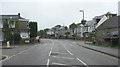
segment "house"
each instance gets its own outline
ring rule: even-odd
[[[47,35],[53,35],[54,33],[55,32],[51,29],[47,31]]]
[[[65,26],[61,26],[59,30],[58,29],[58,34],[59,38],[65,38],[66,36],[66,34],[64,33],[68,32],[67,27]]]
[[[2,45],[2,41],[4,40],[3,37],[4,36],[3,33],[2,28],[3,30],[3,24],[1,19],[2,17],[0,15],[0,45]]]
[[[81,38],[79,37],[84,37],[83,33],[84,31],[84,25],[80,23],[78,23],[77,26],[76,30],[77,36],[77,37]]]
[[[110,18],[117,15],[118,14],[113,14],[109,12],[105,14],[104,14],[102,18],[100,20],[96,25],[96,29],[98,27],[103,23],[105,23],[103,22]]]
[[[111,45],[118,45],[119,43],[119,36],[118,38],[119,34],[118,35],[119,30],[117,29],[120,29],[120,26],[118,26],[119,21],[117,20],[120,19],[120,16],[114,16],[112,17],[111,17],[105,21],[96,28],[96,39],[98,44],[102,44]]]
[[[86,37],[93,37],[95,30],[95,23],[97,23],[93,20],[89,20],[91,21],[87,21],[84,27],[85,27],[85,31],[82,33],[86,33],[85,36]]]
[[[85,38],[89,40],[94,40],[92,38],[96,37],[95,36],[95,31],[97,27],[99,27],[103,22],[104,24],[104,20],[105,21],[113,16],[116,16],[116,14],[113,14],[109,12],[107,13],[99,16],[95,16],[92,20],[86,21],[84,25],[82,23],[78,23],[77,26],[76,30],[75,28],[75,33],[77,33],[77,37],[80,38],[86,37]],[[88,38],[89,38],[90,39],[88,39]]]
[[[61,25],[57,25],[55,26],[51,29],[54,33],[54,37],[57,38],[59,37],[58,33],[59,29],[60,31]]]
[[[29,38],[29,20],[24,18],[20,16],[20,13],[16,14],[18,15],[0,15],[1,18],[0,21],[2,21],[2,22],[1,26],[2,24],[2,28],[6,21],[8,23],[9,29],[13,32],[11,32],[13,36],[15,33],[19,33],[21,38],[23,39],[28,38]],[[10,25],[10,20],[12,22]],[[3,39],[6,40],[6,38]],[[4,30],[4,28],[2,29]],[[4,33],[4,31],[2,32]]]

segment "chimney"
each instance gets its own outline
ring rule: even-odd
[[[18,13],[18,18],[20,18],[20,13]]]

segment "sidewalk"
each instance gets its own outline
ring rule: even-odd
[[[19,46],[9,46],[11,47],[4,46],[0,46],[0,49],[12,49],[17,47]]]
[[[84,42],[82,40],[79,44],[79,46],[82,46],[86,48],[100,52],[106,54],[116,57],[119,57],[120,59],[120,57],[119,53],[120,49],[116,49],[108,47],[101,47],[89,45],[84,44]]]

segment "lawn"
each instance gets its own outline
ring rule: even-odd
[[[90,45],[102,47],[108,47],[113,48],[120,49],[120,46],[116,46],[106,45],[102,45],[90,43],[86,43],[84,44]]]

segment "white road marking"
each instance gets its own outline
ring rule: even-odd
[[[23,53],[26,51],[31,49],[37,46],[38,46],[40,45],[36,45],[32,47],[30,47],[20,52],[18,52],[18,53],[11,56],[7,56],[7,58],[3,60],[0,61],[0,62],[3,61],[1,62],[8,60],[13,57]]]
[[[51,50],[52,50],[54,46],[54,42],[51,48]]]
[[[72,55],[73,55],[68,49],[67,52],[71,54]]]
[[[24,52],[33,48],[39,45],[35,45],[34,47],[29,47],[29,48],[18,53],[11,56],[9,57],[11,58],[20,54],[24,53]]]
[[[52,40],[52,42],[53,44],[50,50],[49,55],[50,56],[51,55],[54,44]]]
[[[51,57],[58,58],[69,59],[73,59],[75,58],[65,57],[61,57],[57,56],[53,56]]]
[[[63,46],[68,53],[72,55],[74,55],[68,50],[67,49],[63,44]]]
[[[67,53],[62,53],[58,52],[54,52],[52,53],[63,54],[69,54]]]
[[[51,50],[49,53],[49,57],[51,54]]]
[[[88,65],[84,62],[78,58],[76,58],[79,62],[83,63],[86,67],[88,67]]]
[[[57,63],[53,63],[51,64],[58,65],[65,65],[67,64]]]
[[[49,67],[49,64],[50,60],[48,58],[47,62],[46,66],[47,64],[47,67]]]

